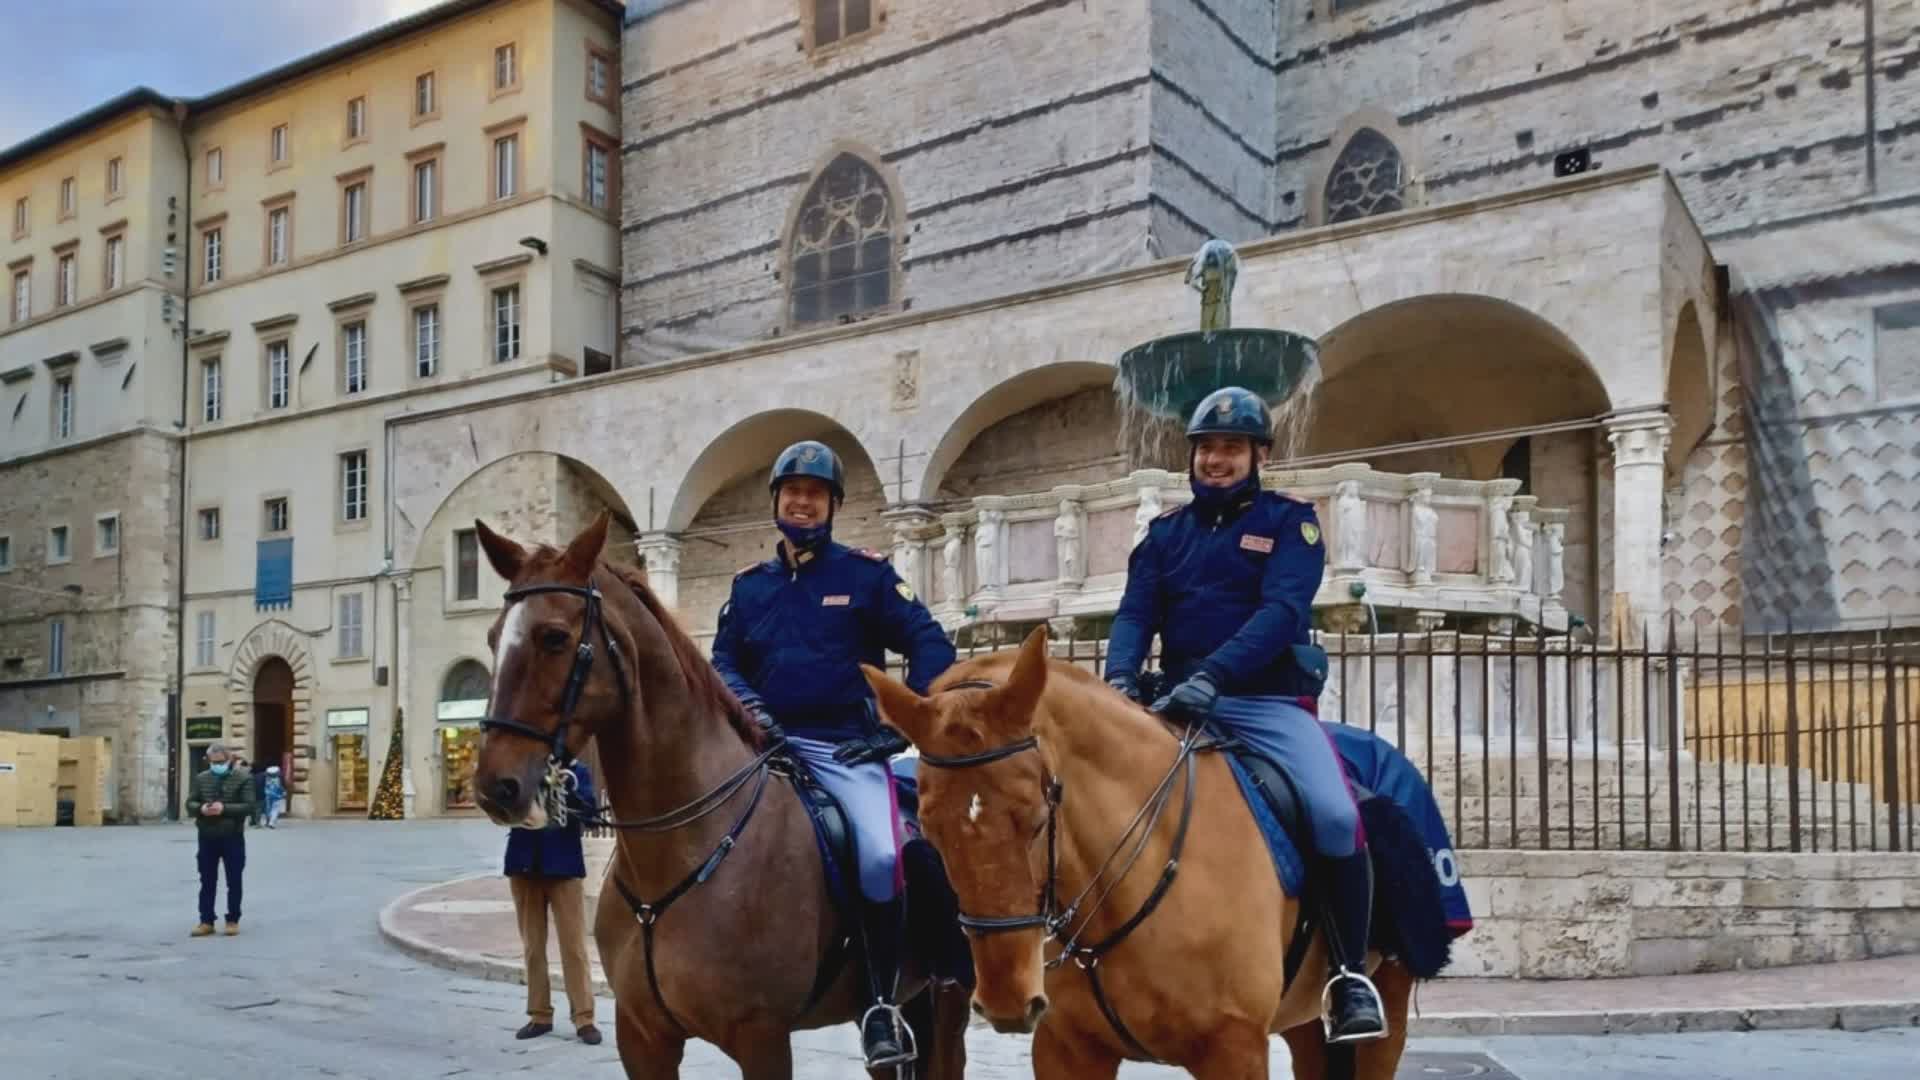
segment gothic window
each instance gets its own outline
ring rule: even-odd
[[[790,321],[794,326],[834,321],[887,309],[892,302],[894,265],[894,207],[886,183],[871,166],[857,156],[843,153],[832,160],[804,196],[790,239],[791,292]]]
[[[1349,140],[1327,175],[1324,187],[1326,222],[1334,223],[1400,210],[1405,207],[1405,169],[1402,156],[1392,141],[1371,127],[1363,127]]]

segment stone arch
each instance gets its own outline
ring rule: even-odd
[[[255,688],[262,668],[275,660],[284,663],[292,673],[291,712],[293,771],[288,780],[289,794],[301,800],[293,809],[304,814],[308,792],[308,763],[313,759],[315,734],[312,725],[311,707],[315,678],[315,664],[309,645],[311,635],[275,617],[256,624],[238,643],[227,675],[228,735],[231,745],[249,752],[254,743]]]
[[[449,569],[448,536],[456,530],[470,528],[474,517],[485,519],[489,527],[523,543],[565,544],[604,507],[612,514],[606,553],[612,560],[632,562],[638,525],[624,498],[599,470],[578,458],[545,449],[504,454],[467,474],[442,499],[420,531],[411,564],[412,570]],[[482,562],[483,575],[491,572]]]
[[[886,548],[889,534],[881,515],[887,507],[885,489],[876,459],[853,432],[826,414],[800,409],[778,409],[756,414],[729,427],[699,452],[682,481],[666,518],[666,528],[682,539],[677,610],[691,630],[711,629],[734,574],[744,566],[768,558],[777,536],[771,522],[771,503],[765,482],[777,453],[794,442],[811,438],[825,443],[840,456],[845,474],[846,498],[835,518],[834,539],[849,546]]]
[[[1314,225],[1332,224],[1421,205],[1418,165],[1414,157],[1415,142],[1393,114],[1374,107],[1363,107],[1346,116],[1331,138],[1307,189],[1308,221]]]
[[[791,330],[851,321],[896,311],[903,291],[901,245],[906,203],[897,175],[873,149],[854,142],[836,140],[818,162],[800,196],[790,206],[782,231],[781,276],[784,285],[783,320]]]
[[[1116,369],[1110,364],[1085,361],[1066,361],[1033,368],[1016,374],[986,389],[955,417],[929,455],[918,489],[928,500],[989,492],[982,491],[944,492],[955,467],[983,435],[995,427],[1035,409],[1083,395],[1096,401],[1101,392],[1108,396],[1107,409],[1113,419],[1104,429],[1116,433],[1112,452],[1121,453],[1118,438],[1119,411],[1111,396]],[[1083,472],[1091,463],[1049,461],[1044,454],[1032,459],[1035,469],[1077,468]],[[1032,468],[1001,478],[1021,491],[1020,481]],[[1077,482],[1083,477],[1035,481],[1042,490],[1056,483]],[[1112,468],[1115,475],[1126,471],[1124,462]]]
[[[1694,301],[1689,300],[1682,308],[1674,329],[1673,343],[1668,364],[1666,398],[1673,424],[1667,459],[1669,476],[1678,478],[1690,454],[1709,436],[1715,425],[1715,388],[1707,335],[1703,328],[1701,315]]]

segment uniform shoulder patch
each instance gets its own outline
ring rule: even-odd
[[[856,548],[852,549],[855,553],[877,562],[884,562],[889,561],[890,557],[886,554],[871,548]]]

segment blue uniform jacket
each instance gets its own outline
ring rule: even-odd
[[[908,685],[920,694],[955,661],[955,650],[937,622],[881,554],[827,542],[791,567],[782,555],[743,570],[734,578],[730,597],[719,617],[711,659],[729,687],[746,705],[762,707],[792,735],[836,742],[871,734],[875,727],[870,689],[858,669],[861,662],[884,668],[887,648],[906,657]]]
[[[1162,668],[1175,683],[1202,669],[1209,672],[1222,694],[1317,697],[1322,679],[1296,659],[1294,646],[1310,646],[1311,602],[1323,578],[1325,554],[1313,505],[1272,492],[1249,492],[1214,515],[1191,503],[1157,517],[1130,556],[1127,584],[1111,632],[1108,672],[1137,674],[1146,660],[1154,633],[1162,638]]]
[[[573,816],[566,827],[539,829],[514,828],[510,831],[504,861],[504,873],[509,876],[531,876],[553,878],[584,878],[586,873],[582,840],[583,826],[578,816]],[[597,806],[598,800],[588,771],[584,765],[576,761],[569,767],[577,780],[575,814],[586,812]]]

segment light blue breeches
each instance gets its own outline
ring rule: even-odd
[[[899,825],[899,813],[892,772],[885,763],[870,763],[849,768],[833,760],[835,744],[790,736],[787,742],[843,807],[851,823],[861,891],[870,902],[883,903],[897,898],[901,889],[898,852],[904,837]]]
[[[1340,760],[1329,737],[1317,719],[1292,698],[1275,696],[1218,697],[1212,717],[1217,725],[1281,764],[1293,781],[1309,815],[1315,846],[1322,857],[1340,858],[1354,854],[1359,849],[1360,831],[1358,808]]]

